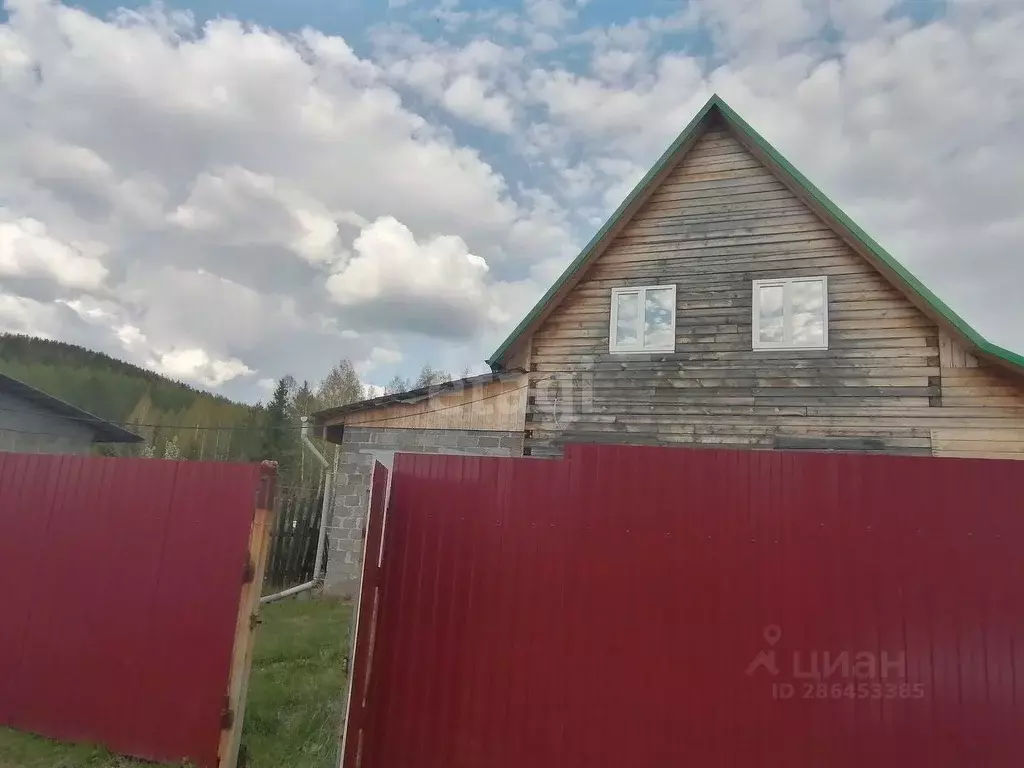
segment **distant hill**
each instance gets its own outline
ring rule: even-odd
[[[0,371],[103,418],[122,424],[145,436],[156,454],[163,455],[166,443],[177,436],[177,447],[183,457],[251,459],[258,451],[262,409],[238,403],[168,378],[146,369],[73,344],[21,335],[0,334]]]

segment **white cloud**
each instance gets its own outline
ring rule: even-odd
[[[243,168],[231,167],[217,173],[202,172],[196,179],[187,199],[168,216],[169,220],[187,230],[198,232],[215,233],[222,242],[237,245],[264,244],[282,244],[299,256],[313,263],[334,261],[339,255],[338,225],[334,217],[320,201],[309,197],[299,190],[290,188],[268,175],[254,173]]]
[[[17,173],[33,180],[39,187],[57,192],[65,200],[82,211],[90,221],[115,225],[126,221],[137,226],[159,227],[162,221],[162,211],[167,192],[158,179],[144,172],[121,176],[96,150],[68,141],[63,141],[42,133],[28,132],[18,147],[17,156],[13,164]]]
[[[353,243],[354,256],[343,268],[328,279],[327,286],[333,300],[343,307],[357,310],[361,321],[373,327],[395,330],[396,315],[416,318],[416,327],[423,333],[445,336],[464,337],[472,335],[478,324],[487,320],[491,309],[486,301],[488,264],[482,257],[471,253],[462,237],[438,234],[418,242],[408,227],[391,217],[382,217],[361,231]]]
[[[234,358],[224,359],[211,358],[207,352],[200,348],[185,348],[166,351],[147,361],[147,365],[155,371],[173,378],[194,381],[212,387],[218,387],[237,377],[250,375],[255,372],[239,360]]]
[[[378,54],[385,63],[384,73],[392,82],[409,87],[462,120],[502,133],[512,133],[516,120],[516,104],[508,88],[508,79],[522,59],[522,52],[501,46],[489,40],[474,40],[462,47],[431,43],[404,32],[389,32],[376,35]]]
[[[59,328],[59,319],[54,306],[23,297],[0,293],[0,333],[10,333],[30,335],[53,339]]]
[[[317,379],[323,372],[323,348],[360,360],[390,343],[378,332],[339,319],[326,282],[354,257],[351,243],[370,223],[390,215],[416,232],[457,234],[468,250],[497,266],[483,277],[481,290],[506,280],[519,281],[550,241],[558,219],[521,194],[477,150],[459,143],[445,125],[428,120],[395,90],[387,62],[360,58],[345,40],[309,29],[289,36],[219,18],[199,27],[190,15],[154,7],[141,12],[121,11],[106,19],[48,0],[15,0],[0,30],[0,197],[10,208],[0,274],[18,279],[4,290],[25,300],[82,300],[82,293],[114,306],[105,320],[60,311],[56,318],[73,318],[85,342],[144,363],[181,350],[204,350],[212,361],[240,360],[249,369]],[[493,85],[492,73],[513,69],[506,49],[482,42],[451,52],[457,68],[441,78],[438,99],[446,108],[499,130],[508,130],[516,120],[514,98]],[[388,309],[389,327],[405,334],[432,331],[397,305]],[[467,324],[461,332],[479,338],[478,330]],[[205,372],[206,381],[223,380],[224,375]],[[125,342],[121,328],[138,330]]]
[[[566,130],[560,137],[562,143],[580,139],[590,142],[599,142],[604,151],[617,150],[632,154],[648,154],[656,145],[662,148],[670,136],[680,131],[708,96],[700,58],[685,55],[667,54],[658,59],[652,72],[637,73],[633,79],[615,84],[562,69],[536,69],[531,74],[528,85],[529,97],[543,107],[552,122]],[[595,64],[607,76],[607,68],[600,57]]]
[[[66,300],[58,300],[57,304],[63,304],[73,311],[81,318],[87,322],[101,323],[108,322],[118,315],[116,304],[112,310],[110,304],[97,300],[90,296],[84,295],[76,299]]]
[[[509,132],[513,129],[514,115],[510,100],[503,95],[488,95],[489,85],[478,76],[463,74],[456,77],[444,89],[441,99],[442,104],[454,114],[498,131]]]
[[[357,372],[362,376],[383,365],[393,365],[402,361],[403,355],[399,350],[383,347],[374,347],[367,358],[356,362],[354,366]]]
[[[29,217],[14,218],[4,209],[0,208],[0,275],[11,277],[30,277],[47,276],[63,286],[74,288],[98,288],[103,282],[108,272],[101,260],[89,254],[104,250],[99,245],[86,243],[66,243],[49,236],[45,223]]]
[[[125,349],[132,350],[138,347],[146,341],[145,337],[137,327],[126,324],[115,328],[115,334]]]
[[[525,5],[527,18],[534,24],[540,27],[557,29],[563,26],[576,17],[576,7],[585,4],[572,0],[525,0]]]
[[[698,13],[711,30],[718,45],[719,55],[728,54],[744,56],[757,55],[776,55],[788,46],[810,40],[821,33],[829,17],[829,3],[823,0],[776,0],[766,3],[755,0],[694,0]]]

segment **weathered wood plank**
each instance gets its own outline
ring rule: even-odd
[[[513,377],[500,381],[487,382],[481,386],[467,387],[459,391],[443,392],[416,402],[394,404],[387,406],[352,412],[327,421],[328,425],[379,426],[397,429],[459,429],[479,431],[514,431],[522,429],[526,411],[526,377]]]
[[[977,455],[987,444],[990,455],[1006,455],[1024,433],[1024,392],[1019,381],[981,370],[968,351],[941,337],[935,325],[766,170],[726,131],[717,131],[699,140],[531,340],[528,445],[536,455],[555,455],[567,439],[773,448],[781,438],[822,441],[870,439],[892,452],[938,453],[945,444]],[[753,279],[828,275],[830,349],[821,351],[752,351],[751,307]],[[674,353],[614,355],[608,352],[611,289],[621,285],[676,285],[676,348]],[[933,449],[936,429],[945,435]]]
[[[947,330],[942,329],[940,336],[940,360],[943,368],[956,369],[973,369],[978,367],[978,359],[966,350],[964,346],[953,338]]]
[[[772,368],[757,365],[749,366],[701,366],[695,369],[682,362],[631,362],[603,359],[584,369],[570,369],[558,364],[537,364],[537,374],[553,374],[564,373],[567,378],[577,371],[586,376],[599,375],[603,378],[616,374],[625,374],[631,377],[652,373],[680,379],[757,378],[841,380],[849,378],[876,378],[883,379],[905,377],[931,378],[939,375],[939,366],[918,368],[905,367],[877,368],[871,367],[873,361],[867,361],[864,367],[846,366],[833,368],[803,367]]]
[[[968,458],[992,460],[1024,460],[1024,454],[1018,453],[1001,453],[992,451],[974,452],[965,451],[935,450],[932,454],[939,457],[958,458]]]

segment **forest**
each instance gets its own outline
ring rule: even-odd
[[[130,429],[146,439],[138,446],[100,445],[97,450],[108,455],[129,455],[177,459],[251,461],[269,459],[278,460],[285,483],[315,482],[299,440],[300,417],[324,409],[363,400],[367,392],[349,359],[341,359],[317,382],[299,381],[287,374],[281,376],[269,400],[252,405],[236,402],[96,351],[58,341],[14,334],[0,334],[0,372],[12,377],[96,415]],[[384,390],[389,394],[448,380],[452,376],[427,364],[414,381],[395,377]]]

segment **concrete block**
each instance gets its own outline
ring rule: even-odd
[[[457,432],[452,431],[450,432],[446,432],[440,435],[437,445],[445,447],[454,448],[459,446],[459,442],[461,435]]]
[[[416,445],[423,449],[431,447],[437,447],[442,433],[435,430],[410,430],[416,432],[417,436]]]
[[[374,434],[372,438],[372,443],[377,446],[398,446],[400,443],[401,430],[381,429]]]
[[[521,456],[523,448],[523,436],[521,433],[509,434],[511,435],[502,436],[499,440],[499,444],[510,451],[509,455]]]
[[[352,454],[351,462],[348,466],[350,472],[357,473],[368,473],[371,467],[373,460],[372,454],[367,453]]]

